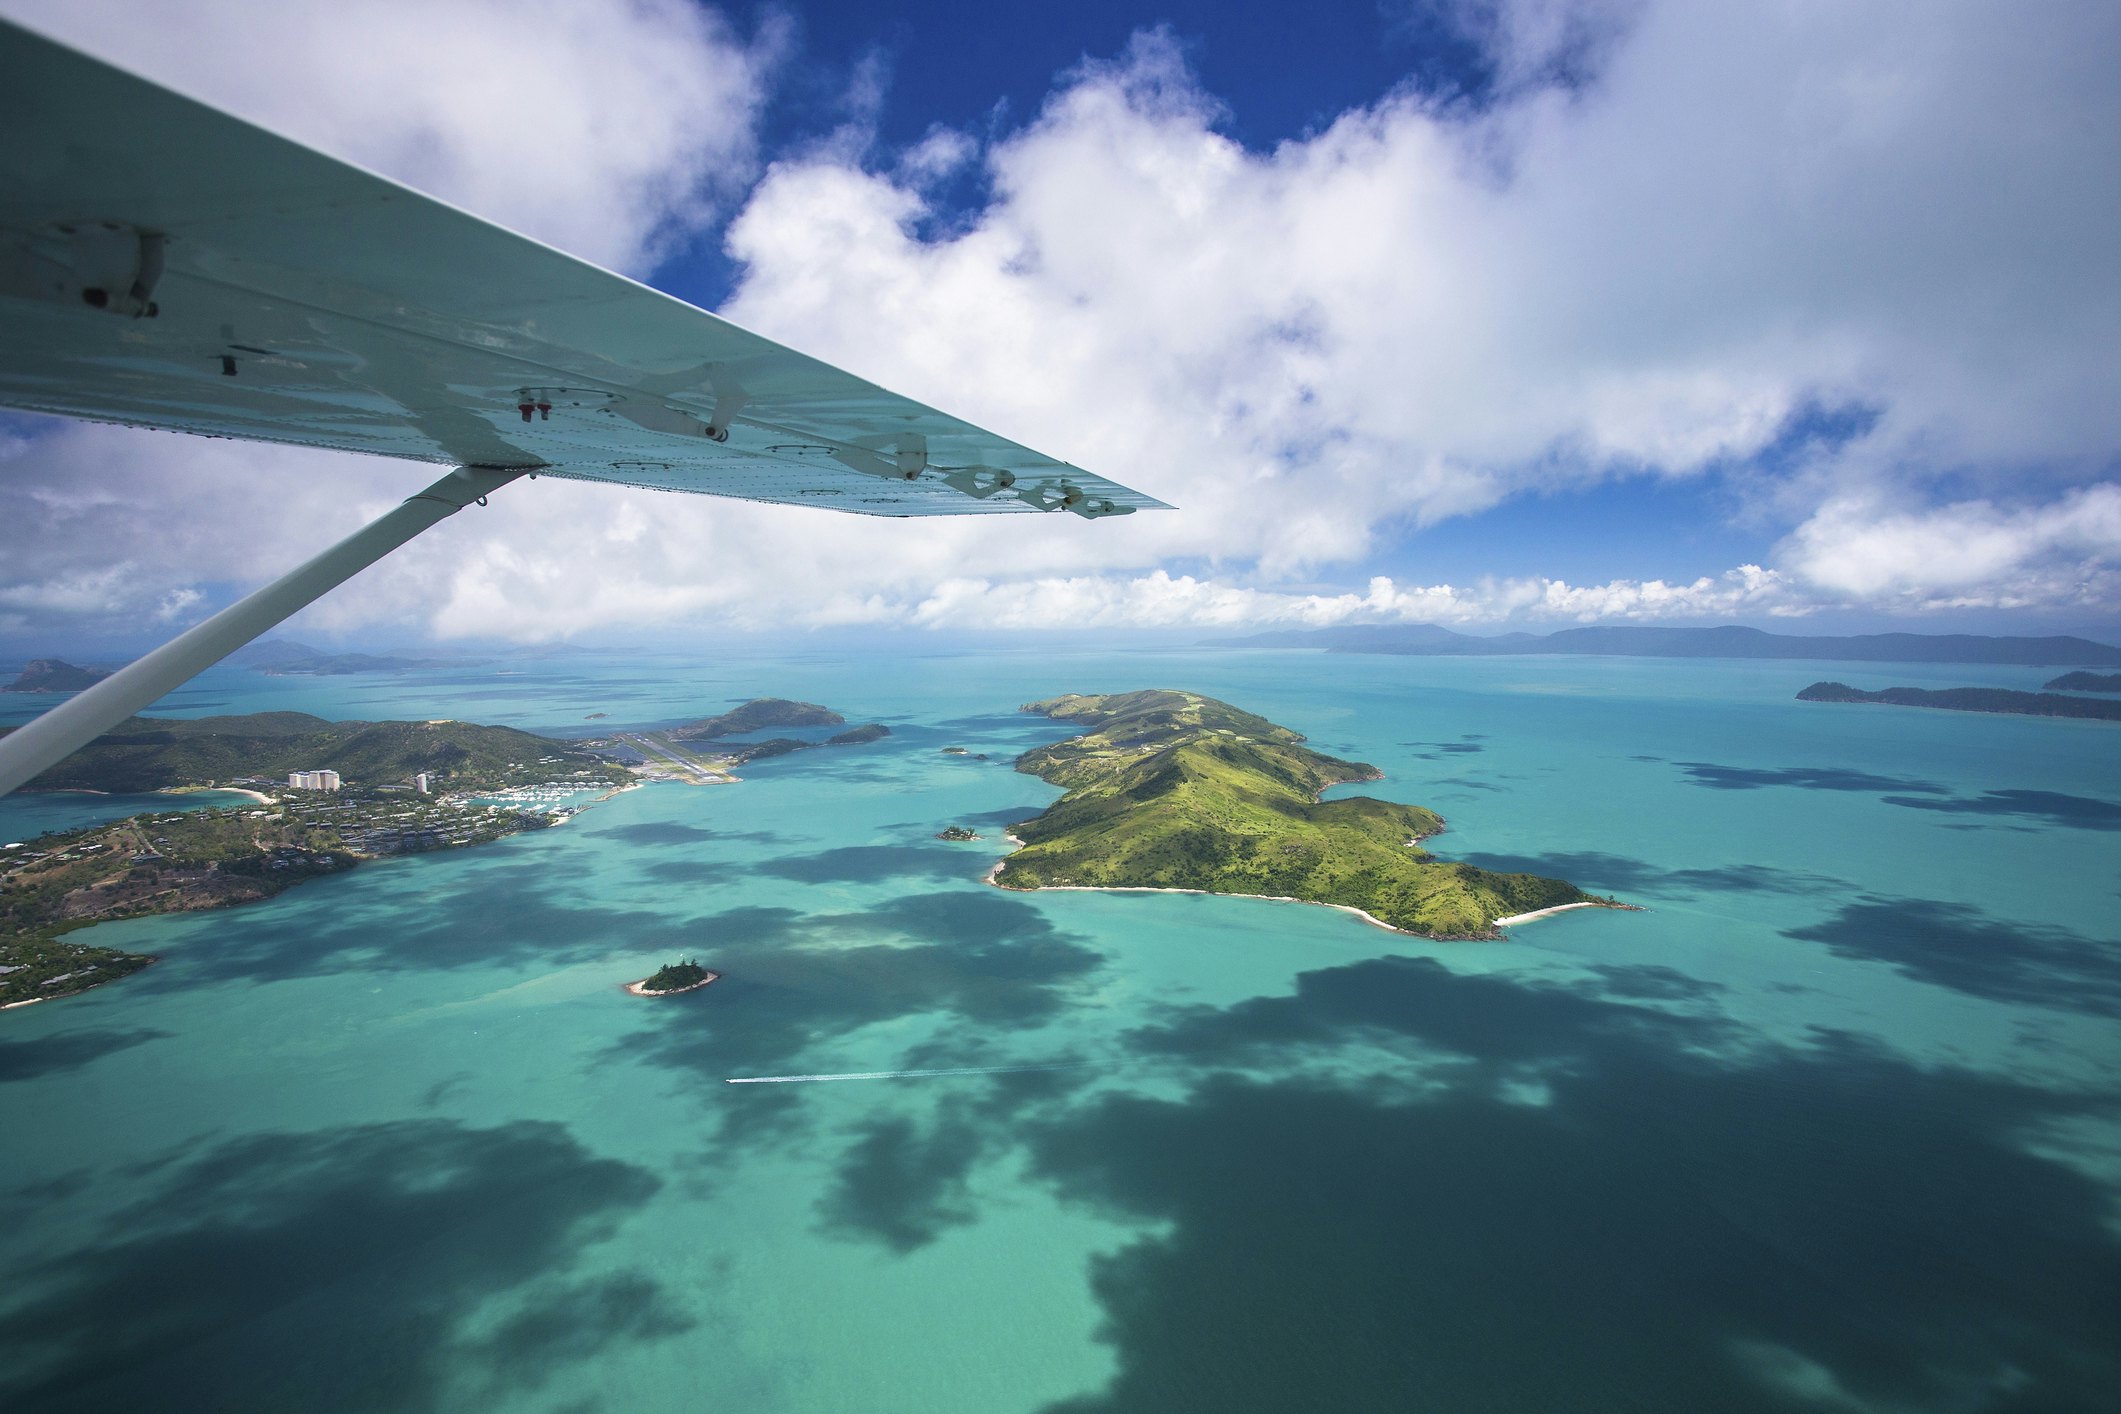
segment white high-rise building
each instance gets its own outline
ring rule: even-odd
[[[333,770],[292,771],[288,778],[289,786],[296,789],[319,790],[337,790],[341,788],[340,774]]]
[[[422,772],[415,775],[414,780],[415,787],[418,792],[424,794],[432,794],[432,777],[430,773]]]

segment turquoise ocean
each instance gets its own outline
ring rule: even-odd
[[[104,925],[83,936],[164,959],[119,985],[0,1015],[0,1408],[30,1410],[964,1411],[2113,1411],[2121,1390],[2121,727],[1793,701],[1807,682],[2038,685],[2036,669],[1532,657],[1459,660],[1213,650],[1037,650],[974,653],[562,654],[396,676],[281,678],[217,669],[163,705],[182,715],[288,709],[341,718],[457,718],[566,733],[691,719],[759,694],[809,699],[893,729],[886,741],[757,762],[733,786],[636,788],[536,836],[373,865],[238,910]],[[1173,895],[1002,892],[982,885],[1002,831],[1058,794],[1009,762],[1066,729],[1015,710],[1039,696],[1160,686],[1221,696],[1387,772],[1363,791],[1440,810],[1439,855],[1556,874],[1645,906],[1549,917],[1491,944],[1429,944],[1321,907]],[[0,839],[135,809],[141,803],[54,795],[0,801]],[[620,987],[683,955],[726,974],[701,992],[639,1000]],[[936,841],[955,822],[986,840]]]

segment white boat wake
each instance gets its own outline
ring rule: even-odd
[[[850,1073],[724,1078],[727,1084],[782,1084],[984,1075],[1055,1070],[1078,1067],[1091,1062],[1065,1062],[1042,1064],[944,1069],[902,1070]]]

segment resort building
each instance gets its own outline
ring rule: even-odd
[[[288,785],[296,789],[336,791],[341,787],[340,774],[333,770],[292,771],[288,778]]]

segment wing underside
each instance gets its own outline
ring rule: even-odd
[[[1163,503],[889,391],[707,313],[0,21],[0,397],[0,405],[97,421],[571,477],[885,516],[1069,509],[1094,518]]]

